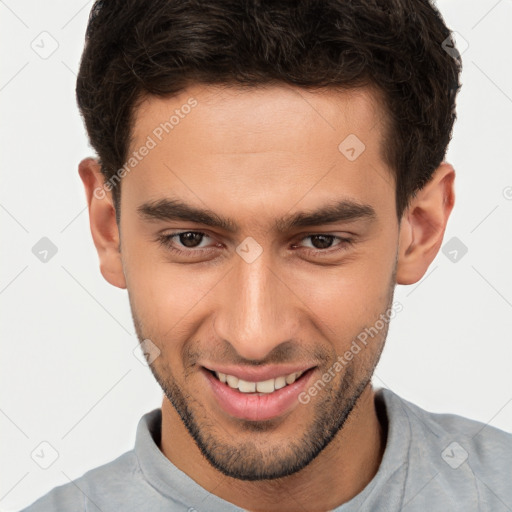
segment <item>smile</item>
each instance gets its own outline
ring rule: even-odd
[[[243,393],[249,393],[268,394],[292,384],[305,372],[301,371],[299,372],[294,372],[284,376],[256,382],[252,382],[237,378],[236,376],[226,374],[219,372],[214,372],[214,374],[222,383],[226,383],[230,388],[235,389]]]
[[[213,371],[203,367],[201,372],[208,383],[207,388],[222,411],[232,417],[254,421],[260,421],[269,420],[289,413],[300,404],[298,398],[300,394],[307,386],[312,377],[316,367],[259,381],[249,381],[227,373]]]

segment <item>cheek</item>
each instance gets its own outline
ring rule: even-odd
[[[362,328],[373,325],[381,313],[386,310],[392,291],[390,287],[394,263],[391,258],[374,260],[369,257],[366,259],[362,258],[349,264],[330,269],[325,268],[317,270],[314,275],[311,273],[295,274],[295,287],[310,311],[312,311],[320,329],[324,331],[326,336],[332,339],[334,333],[340,334],[341,338],[348,341],[357,335]]]
[[[139,250],[135,243],[133,248],[128,241],[125,246],[126,254],[124,261],[126,278],[132,306],[143,325],[152,331],[153,336],[158,337],[165,341],[166,337],[175,337],[186,328],[192,328],[191,323],[197,323],[198,305],[203,303],[205,299],[223,275],[213,272],[201,271],[191,266],[172,264],[166,261],[163,251],[149,246]]]

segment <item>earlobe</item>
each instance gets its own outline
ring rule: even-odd
[[[88,207],[91,233],[100,260],[100,270],[104,278],[111,284],[120,288],[126,288],[126,283],[123,268],[120,249],[120,237],[111,192],[104,187],[104,179],[98,161],[92,158],[86,158],[80,162],[78,171],[85,189]]]
[[[453,208],[455,198],[454,187],[455,171],[451,165],[443,162],[436,170],[431,179],[412,199],[409,206],[402,216],[400,228],[398,261],[396,278],[397,284],[413,284],[421,279],[436,256],[441,246],[448,219]]]

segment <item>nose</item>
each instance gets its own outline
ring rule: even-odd
[[[235,263],[235,267],[224,279],[214,323],[216,336],[232,345],[240,357],[250,360],[263,360],[277,345],[296,339],[297,329],[299,322],[300,307],[297,307],[300,303],[288,281],[289,277],[283,274],[276,265],[272,265],[271,258],[265,251],[255,261],[248,263],[241,258]]]

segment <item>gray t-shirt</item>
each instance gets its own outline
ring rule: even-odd
[[[370,483],[350,501],[336,508],[334,512],[373,511],[429,512],[434,511],[486,511],[499,512],[512,511],[512,434],[457,415],[430,413],[401,398],[390,390],[381,388],[376,391],[376,407],[387,420],[388,430],[385,451],[377,473]],[[168,460],[159,449],[161,410],[155,409],[142,417],[138,425],[134,449],[107,464],[91,470],[75,481],[55,488],[27,508],[25,512],[73,512],[77,511],[100,512],[162,511],[196,512],[233,512],[244,510],[208,492]]]

